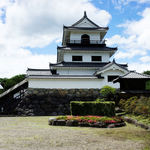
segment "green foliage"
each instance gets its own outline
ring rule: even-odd
[[[150,90],[150,81],[146,81],[146,90]]]
[[[106,86],[103,87],[100,91],[100,98],[96,100],[99,101],[104,101],[102,100],[107,101],[115,101],[116,106],[117,105],[119,100],[118,98],[118,94],[116,89],[112,87],[106,85]]]
[[[112,123],[119,122],[117,123],[122,122],[122,118],[118,117],[114,116],[116,117],[99,116],[59,116],[55,118],[57,119],[55,120],[75,120],[81,122],[94,122],[92,123],[101,122],[111,122],[112,120]]]
[[[125,100],[121,99],[119,103],[120,107],[124,109],[127,113],[136,114],[134,115],[139,115],[150,116],[150,96],[149,98],[145,97],[141,96],[143,97],[138,98],[135,96],[133,97],[132,97],[127,100]]]
[[[78,101],[72,101],[70,104],[70,106],[71,114],[76,116],[77,115],[81,115],[83,116],[88,115],[92,115],[107,116],[114,116],[115,114],[115,103],[113,102],[107,102],[109,101],[105,102],[89,101],[88,102]]]
[[[130,114],[126,115],[126,116],[134,119],[141,123],[145,124],[150,126],[150,117],[146,117],[142,115],[138,115],[137,117],[137,115]]]
[[[148,70],[146,71],[144,71],[143,74],[145,74],[150,75],[150,71]]]
[[[97,97],[96,102],[105,102],[105,99],[103,98],[98,98]]]
[[[17,75],[13,77],[8,79],[9,78],[0,78],[0,82],[4,89],[2,90],[5,91],[13,86],[18,83],[25,79],[25,75],[23,74],[19,75]]]

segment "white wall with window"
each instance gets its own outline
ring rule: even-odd
[[[72,56],[82,56],[82,62],[95,62],[93,61],[92,60],[92,56],[101,56],[101,61],[98,62],[109,62],[110,55],[108,51],[108,53],[104,52],[106,53],[102,52],[96,52],[92,53],[91,51],[89,52],[84,52],[86,51],[82,52],[80,51],[79,53],[79,50],[76,51],[78,52],[70,52],[64,53],[64,61],[67,62],[72,62]],[[99,61],[94,61],[97,62]]]
[[[83,32],[79,31],[81,32],[71,32],[70,37],[71,42],[72,41],[75,40],[79,40],[80,41],[81,40],[81,36],[85,34],[89,35],[91,42],[93,40],[94,41],[95,40],[100,41],[100,33],[94,32],[86,32],[88,31],[85,32],[81,31]]]

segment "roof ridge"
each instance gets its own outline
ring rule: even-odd
[[[27,68],[27,71],[32,70],[49,70],[49,68],[45,69],[42,69],[38,68],[40,69],[32,68]]]
[[[135,73],[141,75],[148,77],[150,77],[150,75],[145,74],[143,73],[139,73],[135,71],[130,71]]]
[[[127,69],[120,64],[116,63],[114,59],[112,62],[110,62],[104,66],[99,70],[94,73],[96,74],[100,71],[102,71],[114,64],[123,69],[128,71],[128,69]]]
[[[73,24],[72,25],[71,27],[73,27],[80,23],[81,22],[85,19],[86,19],[91,23],[95,25],[96,27],[100,28],[100,26],[95,23],[87,17],[86,11],[84,11],[84,16],[79,20]]]

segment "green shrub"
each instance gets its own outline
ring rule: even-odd
[[[134,97],[132,97],[126,100],[121,99],[119,103],[119,106],[125,110],[125,112],[136,115],[140,115],[149,116],[150,114],[150,98],[144,97],[137,98],[135,95]]]
[[[113,102],[102,102],[90,101],[86,102],[80,101],[72,101],[70,104],[71,115],[79,116],[82,115],[82,116],[89,115],[107,116],[114,116],[115,114],[115,103]]]
[[[116,105],[118,104],[118,97],[117,90],[115,88],[108,86],[104,86],[100,91],[100,99],[104,99],[106,101],[115,101]]]
[[[104,102],[106,100],[103,98],[98,98],[97,97],[96,102]]]

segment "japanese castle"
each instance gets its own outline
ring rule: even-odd
[[[108,47],[106,46],[104,38],[109,28],[107,27],[101,27],[92,21],[88,18],[86,12],[84,12],[84,16],[78,21],[71,26],[63,26],[63,32],[62,45],[57,47],[57,63],[54,64],[50,63],[49,65],[49,69],[34,69],[28,68],[27,72],[29,88],[55,89],[57,88],[60,89],[97,89],[95,88],[101,89],[103,86],[108,85],[116,88],[120,88],[120,83],[113,83],[112,81],[119,76],[121,76],[128,73],[127,64],[119,64],[114,61],[110,62],[110,58],[114,55],[117,50],[117,48]]]

